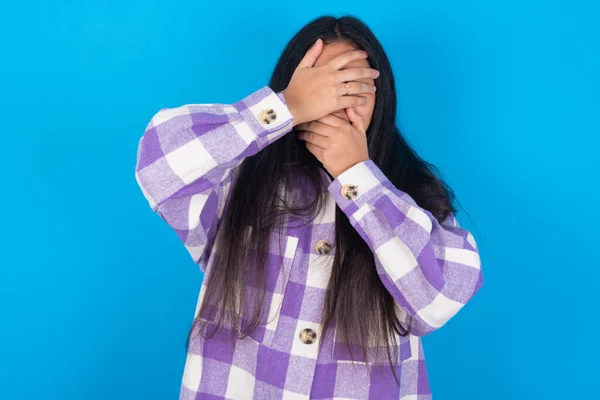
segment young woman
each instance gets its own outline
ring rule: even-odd
[[[434,173],[435,168],[415,154],[396,127],[396,97],[391,65],[379,42],[365,24],[353,17],[325,17],[312,21],[296,34],[283,51],[268,85],[231,104],[191,104],[159,111],[152,119],[139,143],[136,178],[152,209],[175,230],[191,256],[205,274],[194,319],[187,342],[187,357],[181,389],[181,399],[349,399],[427,399],[431,397],[420,338],[447,323],[482,285],[479,254],[473,236],[455,221],[452,190]]]

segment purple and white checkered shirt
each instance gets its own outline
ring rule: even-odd
[[[453,214],[445,222],[454,229],[445,229],[427,210],[420,208],[408,194],[397,189],[371,159],[354,165],[332,181],[323,170],[329,193],[325,209],[312,223],[301,227],[288,226],[281,237],[273,237],[270,252],[279,256],[279,239],[284,244],[283,257],[269,257],[267,269],[269,320],[246,338],[237,340],[233,346],[218,335],[206,340],[200,336],[191,343],[182,380],[180,399],[431,399],[421,337],[444,325],[482,286],[479,252],[473,235],[459,226]],[[174,229],[194,260],[205,273],[216,267],[211,256],[218,249],[217,230],[236,171],[241,162],[291,131],[293,118],[282,95],[265,86],[234,104],[193,104],[163,109],[154,115],[139,142],[135,177],[152,210]],[[387,361],[373,361],[370,376],[362,360],[351,363],[345,344],[336,342],[335,325],[321,338],[321,314],[334,254],[316,250],[326,241],[334,244],[335,208],[340,207],[373,252],[379,277],[400,306],[399,316],[405,323],[408,315],[413,317],[413,332],[405,337],[397,336],[399,348],[397,370],[400,386],[396,384]],[[316,331],[316,341],[306,344],[299,334],[306,328]],[[342,195],[343,185],[354,185],[358,192],[353,196]],[[196,307],[198,313],[205,287],[203,282]],[[318,350],[319,340],[324,345]]]

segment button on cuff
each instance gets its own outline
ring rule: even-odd
[[[351,200],[356,198],[358,194],[358,187],[357,185],[349,184],[344,184],[341,189],[341,193],[343,197],[349,200]]]
[[[379,195],[389,181],[383,173],[371,159],[356,164],[340,174],[328,186],[328,190],[334,197],[343,210],[352,204],[361,205],[370,199]]]
[[[258,118],[261,123],[266,125],[270,124],[276,120],[277,119],[277,115],[276,111],[270,108],[268,109],[262,109],[259,114]]]

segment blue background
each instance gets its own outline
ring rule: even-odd
[[[439,167],[468,213],[459,212],[459,221],[476,235],[482,255],[485,286],[465,308],[442,329],[424,339],[431,384],[436,399],[571,399],[591,397],[597,377],[598,348],[594,330],[598,307],[598,157],[600,70],[600,3],[591,1],[395,1],[366,2],[349,0],[288,2],[274,1],[232,3],[195,1],[63,1],[4,5],[0,73],[2,154],[0,164],[2,175],[2,263],[0,285],[0,399],[44,398],[49,399],[177,399],[185,359],[184,340],[192,317],[202,276],[175,234],[149,208],[134,180],[137,143],[152,115],[161,108],[201,102],[233,102],[265,85],[283,46],[300,27],[319,14],[354,13],[370,25],[391,58],[398,86],[400,126],[419,154]]]

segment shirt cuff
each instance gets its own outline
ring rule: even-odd
[[[368,159],[354,165],[339,175],[328,185],[328,189],[334,198],[336,202],[347,215],[351,215],[370,200],[381,193],[381,190],[389,180],[372,160]]]
[[[260,150],[287,132],[291,130],[293,118],[281,94],[274,92],[269,86],[265,86],[243,99],[232,104],[240,114],[247,125],[247,129],[237,129],[246,132],[245,138],[248,143],[255,139]]]

